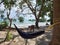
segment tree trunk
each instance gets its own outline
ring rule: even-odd
[[[10,23],[10,28],[12,24],[12,19],[9,19]]]
[[[51,21],[50,23],[52,26],[53,22],[53,18],[51,16]]]
[[[9,19],[11,8],[10,6],[9,10],[9,14],[7,11],[7,17],[9,21],[10,25],[9,23],[9,28],[11,28],[12,23],[12,19],[10,17]]]
[[[60,24],[58,24],[54,26],[53,30],[53,34],[52,39],[49,45],[60,45]],[[56,0],[52,1],[54,2],[53,9],[54,7],[53,12],[53,23],[60,22],[60,0]]]
[[[37,19],[36,20],[35,24],[36,28],[39,28],[38,22],[40,21]]]
[[[51,21],[50,23],[52,26],[53,22],[53,11],[51,11]]]

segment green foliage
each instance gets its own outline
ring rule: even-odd
[[[52,3],[51,5],[52,2],[49,0],[46,0],[45,3],[45,4],[42,11],[42,15],[46,15],[47,12],[51,12]]]
[[[15,0],[4,0],[4,4],[6,8],[9,8],[15,4]]]
[[[9,25],[8,24],[6,21],[4,21],[0,23],[0,30],[4,29],[5,28]]]
[[[19,22],[23,22],[24,20],[24,18],[22,17],[20,17],[18,18]]]
[[[4,17],[4,15],[1,15],[1,19],[5,18]]]
[[[6,41],[10,41],[13,37],[13,36],[8,30],[8,34],[6,40]]]
[[[16,20],[17,19],[13,19],[14,23]]]
[[[1,22],[4,23],[4,27],[7,27],[8,25],[9,24],[5,21]]]
[[[22,10],[22,6],[24,3],[24,1],[21,1],[19,4],[19,6]]]
[[[38,6],[42,4],[42,0],[37,0],[37,2]]]
[[[47,20],[44,18],[40,19],[39,18],[39,22],[45,22]]]

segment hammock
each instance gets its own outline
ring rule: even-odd
[[[15,27],[20,36],[25,39],[29,39],[36,38],[36,37],[41,35],[45,33],[45,31],[40,31],[31,33],[25,32],[24,33],[21,29],[17,29],[19,28],[14,24]]]

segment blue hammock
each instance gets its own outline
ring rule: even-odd
[[[45,31],[40,31],[31,33],[25,32],[23,32],[20,28],[19,30],[15,24],[14,25],[15,27],[20,36],[25,39],[29,39],[36,38],[36,37],[41,35],[45,33]]]

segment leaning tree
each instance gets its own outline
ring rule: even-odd
[[[36,23],[35,21],[35,25],[38,29],[39,26],[38,25],[40,17],[45,17],[43,16],[47,14],[47,12],[50,12],[49,16],[50,14],[50,17],[52,17],[51,10],[52,6],[51,5],[52,3],[51,2],[53,1],[49,0],[35,0],[35,3],[34,0],[22,0],[19,4],[21,9],[24,7],[22,5],[26,4],[32,13],[35,17]],[[52,19],[51,20],[52,22]]]
[[[6,11],[7,9],[7,19],[8,19],[10,23],[9,26],[11,27],[12,22],[12,18],[10,18],[10,15],[12,7],[15,5],[16,0],[4,0],[3,5],[4,3],[5,9]]]
[[[3,3],[5,8],[6,11],[7,9],[7,15],[6,13],[7,16],[7,20],[8,18],[10,25],[9,23],[9,27],[11,30],[12,18],[10,18],[10,15],[12,7],[15,5],[16,0],[1,0],[0,4]],[[2,41],[0,43],[1,43],[7,40],[10,30],[7,32],[6,38]]]

